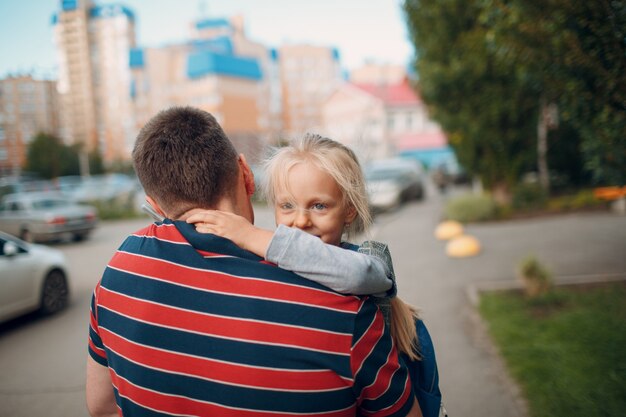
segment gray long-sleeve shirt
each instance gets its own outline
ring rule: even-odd
[[[390,255],[386,245],[376,242],[365,242],[358,251],[345,249],[351,249],[348,243],[342,247],[327,244],[317,237],[306,233],[301,230],[282,225],[278,225],[266,252],[266,259],[284,269],[290,270],[341,293],[358,295],[373,294],[379,297],[396,295],[395,280]]]

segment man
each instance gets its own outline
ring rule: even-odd
[[[200,209],[218,209],[238,214],[253,222],[254,216],[250,198],[254,191],[254,178],[243,156],[238,154],[213,117],[205,112],[188,107],[169,109],[158,114],[140,131],[133,152],[134,167],[150,203],[165,219],[129,236],[110,261],[92,297],[87,382],[87,404],[91,416],[154,416],[159,415],[212,416],[352,416],[359,414],[389,416],[421,415],[412,393],[406,368],[398,363],[396,351],[382,317],[373,302],[365,298],[342,295],[268,263],[221,237],[200,234],[184,220]]]

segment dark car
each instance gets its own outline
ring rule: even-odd
[[[29,242],[59,240],[65,237],[70,237],[77,241],[87,238],[96,226],[98,221],[96,208],[87,205],[77,204],[70,201],[61,193],[37,192],[29,193],[12,194],[5,196],[0,204],[0,230]]]
[[[418,200],[424,198],[424,172],[421,166],[418,162],[409,160],[402,158],[394,158],[382,160],[374,161],[367,165],[365,169],[365,174],[368,191],[370,207],[375,211],[381,211],[389,209],[399,205],[404,202],[411,200]]]

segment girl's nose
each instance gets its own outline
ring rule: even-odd
[[[300,229],[304,229],[310,226],[311,225],[310,220],[310,213],[306,210],[297,210],[294,221],[294,226]]]

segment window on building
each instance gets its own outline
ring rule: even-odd
[[[412,113],[410,112],[406,114],[406,129],[408,130],[412,130],[414,126],[414,118]]]

